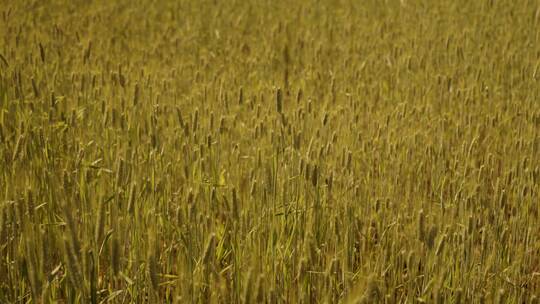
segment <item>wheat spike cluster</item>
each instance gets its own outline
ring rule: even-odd
[[[194,0],[0,0],[0,303],[528,303],[539,303],[540,293],[540,0]]]

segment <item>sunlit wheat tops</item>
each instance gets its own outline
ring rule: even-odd
[[[537,303],[540,292],[540,14],[539,1],[448,0],[368,1],[341,0],[267,1],[125,1],[21,1],[0,1],[0,303]]]

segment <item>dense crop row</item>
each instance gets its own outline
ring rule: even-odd
[[[0,0],[0,302],[163,303],[293,302],[434,303],[527,303],[535,301],[540,291],[540,2],[531,0],[354,1],[350,0],[262,1],[128,1]]]

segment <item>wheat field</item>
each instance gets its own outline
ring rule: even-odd
[[[537,303],[540,290],[540,1],[534,0],[287,0],[176,0],[0,0],[0,303]]]

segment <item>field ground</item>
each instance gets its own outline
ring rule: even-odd
[[[540,2],[536,0],[400,0],[210,1],[0,0],[0,303],[535,303],[540,295]]]

